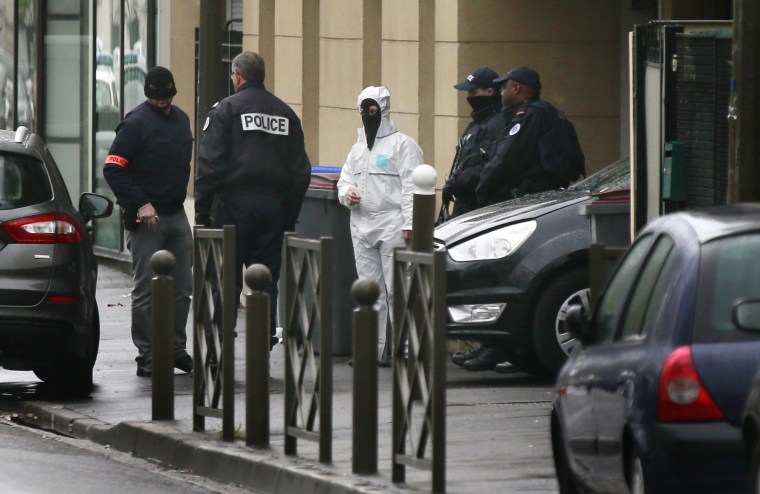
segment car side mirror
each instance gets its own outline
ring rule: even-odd
[[[747,331],[760,331],[760,299],[751,299],[749,300],[742,300],[734,304],[732,314],[733,322],[739,329]]]
[[[79,205],[79,211],[85,218],[88,221],[95,218],[101,218],[110,216],[113,210],[113,203],[108,197],[93,193],[85,192],[80,196]]]
[[[584,307],[580,305],[573,305],[568,309],[565,320],[566,327],[570,334],[583,344],[588,346],[592,341],[592,331]]]

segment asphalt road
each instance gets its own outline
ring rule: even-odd
[[[72,439],[59,435],[26,427],[15,423],[7,412],[0,412],[0,484],[2,492],[18,494],[46,494],[50,493],[71,494],[132,493],[153,494],[187,493],[200,494],[239,494],[252,491],[211,481],[207,479],[167,468],[87,441]]]

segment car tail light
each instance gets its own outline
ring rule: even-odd
[[[666,360],[660,377],[658,403],[658,419],[663,421],[718,420],[722,419],[723,415],[702,383],[694,366],[690,346],[684,346],[676,349],[670,354]]]
[[[57,213],[53,213],[27,217],[4,222],[0,226],[11,238],[15,243],[77,243],[81,241],[82,233],[76,222],[68,215]]]

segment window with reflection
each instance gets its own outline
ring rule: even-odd
[[[657,241],[648,258],[631,293],[622,321],[620,333],[616,339],[621,340],[633,340],[645,337],[650,329],[652,321],[653,309],[656,304],[663,296],[664,280],[674,258],[674,241],[664,233]]]
[[[145,101],[144,84],[148,60],[148,17],[150,0],[95,0],[96,75],[93,98],[96,116],[95,135],[95,150],[93,154],[93,167],[97,192],[116,200],[102,175],[103,164],[115,136],[115,130],[124,115]],[[122,225],[119,211],[108,218],[96,220],[95,242],[97,246],[118,251],[124,250]]]
[[[17,40],[18,44],[17,66],[18,76],[16,109],[17,119],[17,125],[25,126],[34,132],[38,132],[36,119],[37,97],[37,79],[38,75],[37,58],[38,48],[37,44],[38,21],[37,17],[39,0],[26,0],[19,3]]]
[[[704,245],[702,251],[696,308],[694,321],[693,338],[694,343],[709,343],[757,340],[760,336],[757,332],[740,330],[733,319],[734,306],[740,301],[760,298],[760,264],[756,261],[760,253],[760,233],[750,232],[715,240]]]
[[[0,157],[0,210],[20,208],[42,203],[51,200],[53,196],[50,180],[42,162],[25,156],[8,154]]]
[[[652,235],[645,235],[636,240],[626,253],[607,285],[598,303],[594,317],[594,328],[593,343],[598,344],[610,341],[614,335],[622,312],[625,307],[626,300],[631,282],[635,280],[641,264],[653,240]]]
[[[0,0],[0,128],[3,129],[13,130],[15,117],[14,112],[15,91],[14,70],[14,45],[15,41],[14,24],[14,0]]]
[[[121,119],[121,90],[120,86],[121,76],[120,66],[122,57],[121,40],[121,0],[97,0],[95,14],[95,63],[94,103],[95,113],[94,137],[95,149],[93,155],[93,166],[95,181],[95,191],[116,200],[102,173],[103,165],[115,135],[115,130]],[[109,217],[97,220],[95,231],[95,244],[101,247],[118,251],[122,250],[122,236],[120,214],[116,212]]]
[[[125,13],[124,38],[125,47],[124,66],[124,107],[125,113],[132,109],[145,100],[143,88],[147,69],[145,48],[147,44],[147,0],[125,0],[124,5]]]

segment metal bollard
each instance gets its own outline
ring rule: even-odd
[[[352,472],[358,474],[377,474],[378,416],[378,375],[377,352],[378,316],[374,306],[380,293],[378,283],[367,279],[359,279],[352,284],[351,295],[359,306],[355,309],[352,318],[353,390],[353,451]]]
[[[270,295],[264,291],[269,285],[272,278],[270,270],[262,264],[254,264],[245,270],[245,281],[252,291],[245,295],[246,303],[246,446],[267,447],[269,443],[269,369],[270,347]]]
[[[416,187],[413,199],[413,223],[412,250],[418,252],[433,252],[433,232],[435,221],[435,186],[437,179],[437,175],[434,168],[430,165],[422,164],[415,168],[413,174],[413,180]]]
[[[174,255],[170,252],[163,249],[153,254],[151,258],[151,267],[157,275],[152,281],[152,355],[153,361],[152,384],[152,420],[174,420],[174,328],[175,324],[174,311],[174,281],[169,275],[175,267],[176,261]]]
[[[413,180],[416,188],[413,199],[413,225],[412,250],[417,252],[432,253],[434,246],[433,235],[435,220],[435,186],[437,179],[436,171],[432,166],[424,164],[416,167],[413,173]],[[429,382],[430,376],[430,365],[431,360],[430,349],[424,347],[420,352],[419,359],[425,362],[426,376]],[[420,400],[422,392],[415,383],[411,391],[414,400]],[[414,316],[421,321],[425,318],[423,313],[419,313]],[[423,304],[414,304],[419,309]],[[420,297],[419,292],[413,296]]]

